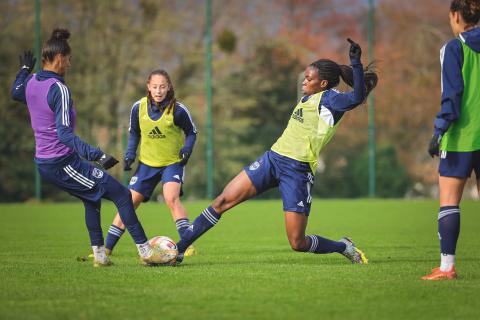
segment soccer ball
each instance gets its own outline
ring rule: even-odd
[[[175,264],[176,258],[178,254],[177,246],[175,242],[171,238],[164,236],[156,236],[149,240],[149,243],[153,250],[155,254],[159,254],[161,263],[156,263],[159,265],[170,265]]]

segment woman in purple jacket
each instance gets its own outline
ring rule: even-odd
[[[42,70],[36,74],[30,75],[36,60],[29,51],[20,56],[21,68],[13,85],[11,95],[14,100],[27,104],[36,143],[35,162],[42,178],[83,201],[85,209],[85,219],[94,256],[94,267],[112,265],[105,252],[104,241],[100,221],[101,198],[105,198],[114,202],[126,227],[136,243],[141,259],[148,264],[163,261],[162,253],[153,251],[149,244],[143,228],[136,216],[129,190],[104,171],[119,163],[115,158],[88,144],[75,135],[76,112],[69,90],[64,81],[64,75],[70,66],[71,50],[68,41],[70,34],[68,30],[58,28],[53,30],[51,37],[42,47]],[[95,166],[87,161],[96,161],[104,170]]]

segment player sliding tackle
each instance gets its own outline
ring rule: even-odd
[[[179,255],[176,261],[181,262],[186,248],[217,223],[225,212],[240,203],[273,187],[278,187],[282,197],[287,236],[293,250],[321,254],[337,252],[345,256],[353,263],[368,263],[367,257],[346,236],[337,242],[317,235],[305,235],[312,200],[311,191],[317,166],[317,160],[320,152],[333,136],[344,114],[362,104],[372,89],[376,86],[378,78],[375,72],[368,68],[364,71],[361,62],[361,49],[358,44],[349,39],[350,45],[349,55],[352,66],[340,65],[328,59],[321,59],[310,64],[305,70],[305,79],[302,85],[303,97],[292,112],[288,125],[281,136],[273,146],[253,163],[242,170],[225,188],[212,204],[201,213],[183,234],[178,244]],[[340,78],[348,85],[354,89],[350,92],[341,93],[334,89],[340,83]]]
[[[64,81],[64,76],[70,65],[71,49],[68,42],[70,34],[66,29],[54,29],[50,38],[42,48],[42,70],[36,74],[30,75],[36,60],[29,51],[20,57],[20,68],[11,91],[13,99],[27,104],[35,137],[36,146],[35,161],[42,178],[83,201],[85,209],[85,219],[94,256],[94,266],[108,266],[112,264],[106,255],[100,219],[101,198],[106,198],[114,202],[119,211],[122,220],[135,242],[142,261],[147,264],[164,263],[163,254],[150,246],[142,226],[136,216],[129,190],[104,171],[84,160],[95,161],[106,170],[118,163],[116,159],[97,148],[93,148],[75,135],[76,112],[69,90]]]

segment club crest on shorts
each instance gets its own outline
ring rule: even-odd
[[[103,177],[104,173],[103,171],[97,168],[94,168],[92,172],[92,174],[95,178],[99,179]]]
[[[258,169],[260,166],[260,162],[258,161],[256,161],[249,166],[249,170],[253,170],[251,171]]]
[[[138,177],[137,176],[133,176],[130,181],[129,184],[132,185],[136,183],[138,179]]]

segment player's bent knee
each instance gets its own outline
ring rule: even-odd
[[[303,252],[307,251],[307,249],[305,243],[306,242],[301,239],[295,239],[293,240],[289,239],[289,240],[291,247],[294,251]]]

